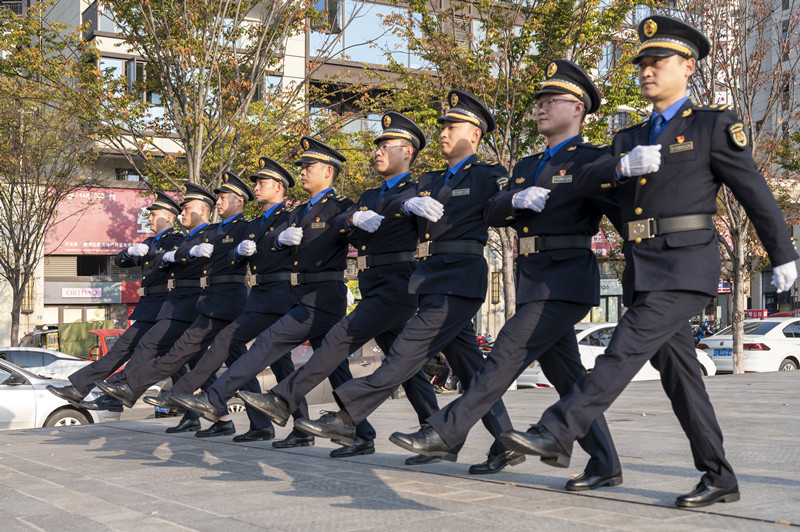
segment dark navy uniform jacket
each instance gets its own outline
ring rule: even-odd
[[[232,261],[229,255],[247,234],[247,222],[241,213],[226,223],[213,224],[203,229],[204,237],[201,243],[210,243],[215,247],[210,258],[197,258],[189,256],[189,251],[196,243],[183,242],[175,254],[176,262],[189,263],[201,263],[203,267],[200,275],[213,279],[218,276],[245,276],[247,270],[245,262]],[[243,283],[230,282],[219,284],[211,284],[202,290],[197,303],[197,310],[208,317],[225,320],[233,320],[241,314],[247,297],[247,285]]]
[[[260,216],[248,223],[247,230],[242,238],[252,240],[256,243],[256,251],[251,257],[236,257],[235,249],[229,253],[229,260],[239,263],[247,263],[247,267],[252,275],[271,274],[282,272],[291,272],[291,249],[287,247],[272,251],[269,241],[269,237],[272,232],[288,220],[289,212],[285,204],[281,203],[270,213],[269,217]],[[244,312],[258,312],[280,314],[286,314],[295,304],[295,298],[293,290],[288,280],[259,284],[251,288],[244,307]]]
[[[618,181],[615,171],[620,158],[638,145],[648,145],[649,123],[637,124],[616,134],[609,154],[586,166],[576,179],[576,191],[587,197],[605,193],[615,193],[620,200],[622,221],[696,214],[715,214],[717,192],[722,184],[727,185],[744,207],[758,233],[773,265],[781,265],[797,259],[785,221],[764,178],[758,173],[750,150],[740,130],[741,123],[735,113],[718,106],[698,106],[687,100],[672,120],[667,123],[656,142],[661,145],[662,162],[658,172]],[[680,290],[700,292],[713,297],[717,293],[720,270],[720,257],[715,233],[710,228],[665,234],[642,242],[625,242],[626,268],[623,277],[623,286],[627,303],[632,300],[634,291]]]
[[[293,272],[300,273],[343,272],[346,268],[346,259],[348,244],[342,234],[331,229],[332,220],[355,205],[353,201],[330,190],[307,211],[308,202],[301,204],[292,210],[286,223],[272,231],[270,237],[270,248],[277,250],[277,236],[285,229],[290,226],[303,228],[303,237],[299,246],[291,246]],[[295,287],[297,303],[329,312],[343,314],[346,309],[346,286],[342,280],[305,283]]]
[[[380,187],[367,190],[361,196],[355,206],[332,220],[332,231],[341,234],[357,249],[359,256],[365,256],[415,251],[418,238],[417,222],[413,217],[396,215],[396,202],[405,200],[416,195],[416,181],[409,174],[380,196]],[[387,297],[399,305],[417,306],[417,296],[408,293],[408,283],[416,264],[415,260],[410,260],[369,268],[359,272],[359,288],[363,296]],[[356,210],[372,210],[385,217],[377,231],[371,233],[355,227],[346,221]]]
[[[488,239],[488,226],[484,218],[485,203],[507,183],[507,170],[502,165],[482,162],[474,155],[469,157],[450,180],[444,185],[445,170],[426,173],[419,177],[416,189],[417,196],[430,196],[444,205],[444,213],[441,219],[434,223],[422,217],[417,217],[419,240],[441,242],[460,240],[472,241],[485,245]],[[413,294],[442,294],[481,299],[485,297],[487,286],[488,266],[483,256],[463,253],[443,253],[420,259],[409,283],[409,292]],[[403,211],[396,201],[395,213]]]
[[[207,224],[192,235],[185,235],[183,239],[173,244],[173,248],[176,252],[176,262],[165,263],[159,260],[158,268],[167,273],[167,280],[182,281],[197,281],[203,274],[205,260],[181,260],[177,258],[177,250],[184,245],[191,247],[197,244],[203,243],[208,236],[208,232],[213,226]],[[170,290],[158,314],[158,319],[170,319],[189,322],[194,321],[198,314],[197,303],[201,290],[198,283],[194,286],[176,287]]]
[[[524,158],[515,165],[509,183],[503,191],[492,198],[487,208],[486,217],[489,224],[496,227],[513,226],[519,237],[558,235],[584,235],[589,238],[597,233],[601,217],[606,214],[615,226],[619,225],[618,203],[614,197],[604,196],[588,199],[579,197],[575,192],[574,175],[585,165],[604,153],[603,148],[582,141],[580,136],[576,136],[561,147],[542,169],[535,183],[533,177],[543,153]],[[561,249],[521,255],[517,259],[517,304],[540,300],[557,300],[594,305],[599,304],[599,272],[595,255],[590,249]],[[552,190],[541,214],[528,209],[515,210],[512,205],[512,197],[516,192],[534,185]]]
[[[130,257],[126,251],[122,251],[115,257],[114,262],[117,267],[128,268],[142,266],[142,272],[141,287],[150,288],[165,286],[168,278],[167,273],[158,267],[164,252],[173,249],[185,236],[171,228],[164,231],[162,236],[156,241],[156,235],[145,239],[143,243],[150,248],[147,254],[141,257]],[[164,291],[160,293],[141,296],[129,318],[131,320],[156,321],[158,313],[168,294]]]

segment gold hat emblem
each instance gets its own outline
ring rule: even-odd
[[[453,107],[457,106],[459,100],[458,95],[454,93],[454,94],[451,95],[450,99],[450,103],[451,107]]]
[[[228,174],[227,173],[223,175],[223,182],[226,183],[228,182],[229,178]]]
[[[303,139],[302,144],[303,148],[307,150],[309,149],[309,145],[310,145],[308,140],[307,139]]]
[[[259,159],[259,166],[260,168],[264,168],[266,165],[266,163],[264,159],[262,158],[263,159]]]
[[[385,115],[383,118],[383,124],[384,128],[386,128],[390,126],[391,122],[391,118],[389,115]]]
[[[557,73],[557,65],[555,62],[551,62],[547,68],[546,74],[547,78],[550,78]]]
[[[644,33],[647,38],[651,38],[656,33],[658,28],[656,22],[651,19],[647,19],[644,24]]]

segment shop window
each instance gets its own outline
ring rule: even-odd
[[[107,256],[85,255],[81,255],[77,257],[77,276],[85,276],[106,275],[108,272],[109,261]]]

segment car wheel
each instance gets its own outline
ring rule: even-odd
[[[702,376],[708,376],[708,372],[705,367],[701,363],[700,366]]]
[[[797,364],[792,360],[788,358],[785,358],[781,363],[779,369],[779,371],[794,371],[798,369]]]
[[[87,417],[79,411],[70,409],[64,409],[52,414],[46,421],[44,425],[46,427],[60,427],[89,424]]]
[[[240,413],[245,411],[245,404],[241,399],[237,398],[233,398],[228,401],[227,405],[228,409],[228,413],[231,414]]]

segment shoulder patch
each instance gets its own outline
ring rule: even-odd
[[[504,176],[497,179],[496,182],[498,189],[498,190],[503,188],[508,182],[508,180],[509,180],[507,176]]]
[[[606,144],[599,144],[586,142],[582,142],[579,146],[586,148],[594,149],[597,150],[601,150],[606,148],[610,145]]]
[[[729,109],[729,105],[727,104],[722,105],[716,104],[712,104],[714,105],[709,105],[705,106],[701,105],[697,105],[694,110],[701,111],[718,111],[716,112],[723,111]]]
[[[748,143],[746,134],[744,131],[744,124],[741,122],[736,122],[730,125],[729,125],[727,129],[730,137],[735,146],[741,150],[744,150],[747,146]]]
[[[641,121],[636,123],[617,130],[617,132],[619,132],[631,130],[637,128],[646,126],[649,122],[647,120],[643,120]]]

